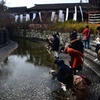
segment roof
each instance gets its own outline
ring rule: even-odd
[[[25,7],[9,7],[6,11],[9,13],[24,13],[27,9],[26,5]]]
[[[71,9],[72,8],[73,10],[76,5],[78,7],[81,6],[83,10],[90,11],[92,11],[98,8],[88,3],[59,3],[57,4],[35,4],[35,6],[26,10],[29,12],[32,11],[36,11],[49,10],[66,10],[66,8],[70,8]],[[92,10],[92,8],[93,8],[93,9]]]

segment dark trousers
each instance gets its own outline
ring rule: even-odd
[[[100,48],[100,44],[97,44],[96,47],[95,51],[98,55],[98,51]]]

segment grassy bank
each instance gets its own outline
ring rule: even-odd
[[[63,22],[65,23],[61,22],[55,22],[57,23],[52,23],[51,29],[54,30],[61,32],[70,32],[74,29],[78,30],[77,31],[77,32],[82,33],[82,32],[86,26],[87,24],[89,26],[93,34],[96,34],[96,30],[97,26],[100,26],[100,24],[89,24],[85,23],[71,22]]]

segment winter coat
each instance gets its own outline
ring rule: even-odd
[[[58,67],[57,65],[57,71],[56,72],[52,72],[52,75],[56,76],[58,81],[62,82],[63,84],[64,82],[65,75],[66,76],[70,74],[72,74],[72,70],[71,69],[68,65],[64,64],[64,61],[63,60],[59,60],[57,63]]]
[[[85,28],[83,31],[83,35],[89,38],[90,38],[90,36],[91,32],[89,28]]]
[[[84,47],[82,41],[77,39],[75,39],[71,41],[69,45],[69,47],[79,51],[79,52],[83,53],[84,51]]]
[[[59,51],[60,41],[58,37],[56,36],[54,36],[54,39],[52,41],[52,50],[55,51]]]
[[[82,58],[84,55],[80,52],[78,50],[74,50],[73,48],[70,48],[68,47],[64,49],[65,52],[70,55],[71,59],[70,63],[72,68],[76,68],[82,65],[83,63]]]

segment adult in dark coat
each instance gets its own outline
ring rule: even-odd
[[[57,58],[59,58],[58,52],[59,52],[60,41],[56,34],[53,35],[52,45],[52,49],[54,52],[54,56]]]
[[[79,51],[79,52],[84,53],[84,47],[82,42],[83,41],[76,39],[73,40],[72,39],[69,45],[69,47]]]
[[[65,83],[65,77],[67,77],[67,75],[72,74],[72,72],[71,68],[67,65],[65,64],[63,60],[55,60],[54,63],[57,68],[57,70],[55,70],[51,71],[51,73],[52,75],[57,77],[57,80],[63,83]]]
[[[79,39],[77,39],[77,35],[76,30],[74,33],[73,31],[70,35],[70,42],[69,47],[79,51],[79,52],[84,53],[84,49],[83,42]]]

